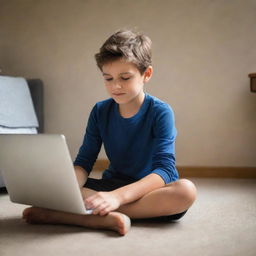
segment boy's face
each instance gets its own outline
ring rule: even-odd
[[[130,102],[138,97],[143,93],[143,89],[144,83],[148,81],[151,77],[152,69],[150,75],[149,75],[147,71],[142,75],[134,64],[120,59],[103,65],[102,69],[102,73],[104,78],[104,82],[107,90],[110,96],[119,104],[125,104]]]

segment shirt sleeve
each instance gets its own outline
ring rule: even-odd
[[[175,140],[177,133],[175,126],[174,114],[172,110],[169,105],[167,105],[156,113],[155,122],[153,128],[153,133],[154,141],[153,145],[152,172],[158,174],[164,180],[165,184],[175,181],[179,178],[178,173],[176,168],[175,149]]]
[[[90,173],[97,158],[102,145],[102,140],[98,126],[97,113],[97,106],[95,105],[90,114],[87,125],[86,130],[84,137],[83,142],[80,148],[77,156],[73,164],[76,165],[83,167],[88,173]]]

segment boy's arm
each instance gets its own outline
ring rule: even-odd
[[[81,146],[74,162],[73,162],[80,187],[84,185],[87,180],[89,174],[92,170],[95,162],[100,151],[102,144],[102,140],[98,126],[97,117],[97,105],[95,105],[90,114],[84,136],[83,142]]]
[[[126,204],[134,201],[139,199],[150,192],[158,188],[164,187],[165,183],[163,179],[157,174],[153,173],[151,173],[140,180],[131,184],[125,186],[112,191],[115,196],[119,199],[120,205]]]
[[[74,166],[75,171],[78,182],[79,183],[79,187],[82,188],[86,182],[88,177],[88,172],[83,168],[79,166]]]

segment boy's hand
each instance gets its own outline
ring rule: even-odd
[[[111,192],[98,192],[84,200],[86,205],[86,208],[89,209],[93,209],[92,215],[93,214],[98,214],[102,216],[107,214],[110,212],[115,210],[120,207],[121,203],[120,200],[117,195]]]

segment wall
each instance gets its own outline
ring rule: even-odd
[[[146,85],[146,91],[169,103],[175,112],[178,135],[176,145],[177,164],[185,166],[256,166],[256,94],[250,93],[248,73],[256,72],[256,35],[255,31],[256,17],[256,0],[235,0],[231,1],[217,0],[178,0],[174,1],[134,0],[127,1],[121,0],[0,0],[0,67],[4,75],[23,76],[29,78],[41,78],[45,85],[45,128],[47,133],[62,133],[66,135],[73,159],[80,145],[89,113],[95,102],[108,97],[103,85],[101,75],[95,66],[94,55],[107,37],[119,28],[136,28],[150,36],[153,42],[154,75],[150,83]],[[102,151],[99,158],[106,157]]]

